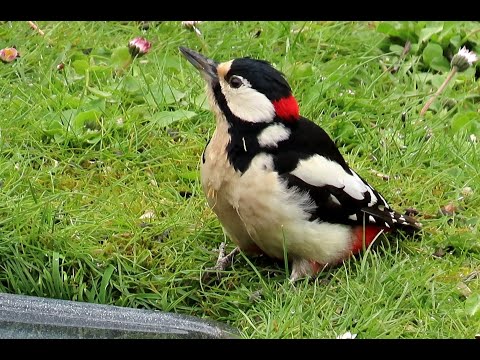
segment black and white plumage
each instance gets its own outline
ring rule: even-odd
[[[201,180],[208,202],[232,240],[244,251],[264,253],[272,257],[282,259],[286,251],[292,263],[292,279],[314,274],[325,265],[338,263],[368,246],[383,232],[399,229],[417,231],[422,225],[411,217],[397,213],[377,191],[348,166],[335,144],[321,127],[300,115],[298,105],[284,76],[266,61],[244,58],[218,63],[182,46],[181,52],[200,72],[206,81],[206,89],[210,105],[216,116],[216,129],[202,156]]]

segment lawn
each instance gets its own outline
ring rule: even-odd
[[[0,48],[15,46],[21,57],[0,66],[0,292],[168,311],[221,321],[238,329],[244,338],[334,338],[349,331],[359,338],[474,338],[480,331],[480,246],[478,221],[480,217],[480,157],[478,149],[480,134],[480,67],[479,62],[454,76],[423,117],[418,113],[448,75],[451,57],[463,46],[480,53],[480,22],[204,22],[197,25],[200,34],[176,21],[154,22],[39,22],[37,31],[24,21],[0,23]],[[241,253],[219,281],[202,282],[204,271],[215,264],[221,242],[227,241],[227,251],[234,249],[207,203],[199,183],[199,161],[204,147],[216,125],[205,101],[203,80],[179,52],[178,46],[187,46],[221,62],[245,55],[268,60],[287,75],[303,115],[317,122],[333,137],[352,168],[377,188],[399,212],[414,207],[424,228],[417,240],[398,235],[339,267],[323,271],[317,279],[290,284],[286,265],[263,258],[249,258]],[[129,61],[128,42],[139,35],[153,43],[149,53]]]

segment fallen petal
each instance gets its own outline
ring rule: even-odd
[[[145,212],[142,216],[141,215],[139,219],[143,220],[146,219],[151,219],[155,218],[155,214],[153,210],[149,210],[145,211]]]
[[[339,335],[335,338],[340,339],[355,339],[357,335],[358,334],[352,334],[351,332],[347,331],[347,332],[341,335]]]

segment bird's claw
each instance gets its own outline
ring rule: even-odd
[[[238,246],[228,254],[225,254],[225,250],[226,242],[221,242],[219,249],[219,255],[215,266],[213,267],[207,268],[205,272],[202,277],[202,282],[208,282],[211,278],[214,273],[218,281],[221,277],[221,272],[227,269],[227,268],[232,262],[234,257],[240,252],[240,248]]]

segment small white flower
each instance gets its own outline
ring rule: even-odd
[[[471,66],[472,66],[474,62],[478,61],[478,57],[477,56],[474,52],[467,50],[465,46],[459,50],[457,54],[454,55],[451,61],[451,67],[455,66],[459,72],[462,72],[466,70]]]
[[[476,54],[472,51],[470,51],[464,46],[458,51],[457,55],[464,57],[466,59],[470,66],[472,66],[474,62],[478,61],[478,58]]]
[[[474,62],[478,61],[478,57],[474,52],[470,51],[464,46],[459,49],[458,53],[453,56],[450,63],[451,69],[449,73],[444,81],[435,94],[429,99],[421,110],[419,115],[423,116],[429,108],[433,102],[440,94],[446,86],[451,79],[452,79],[456,72],[463,72],[467,70]]]
[[[339,335],[335,338],[340,339],[355,339],[357,335],[358,334],[353,334],[349,331],[346,332],[346,333]]]
[[[472,188],[467,186],[468,187],[464,187],[461,191],[462,195],[464,195],[466,197],[471,196],[473,194],[473,190]]]

